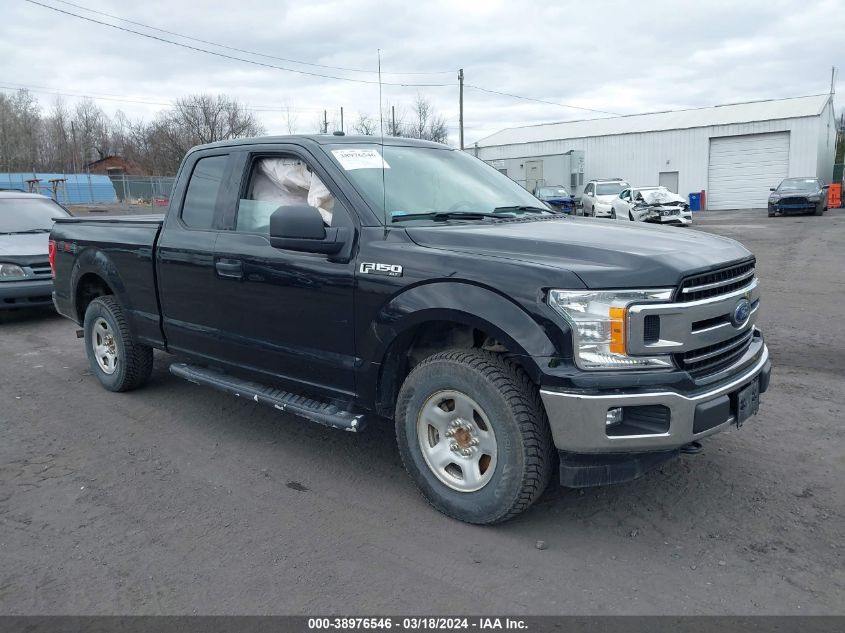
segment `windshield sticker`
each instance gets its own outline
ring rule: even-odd
[[[391,168],[382,158],[378,151],[374,149],[342,149],[331,151],[344,170],[369,169]]]

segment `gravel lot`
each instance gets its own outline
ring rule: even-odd
[[[699,213],[696,228],[740,239],[756,253],[764,293],[761,319],[774,361],[773,381],[757,416],[740,429],[707,440],[703,454],[683,457],[633,483],[583,491],[551,489],[535,507],[511,523],[491,528],[464,525],[439,515],[417,494],[399,461],[391,428],[375,426],[361,436],[330,430],[170,377],[167,355],[157,356],[154,378],[146,388],[128,395],[105,392],[90,373],[74,324],[46,311],[5,314],[0,323],[0,614],[464,613],[563,614],[835,614],[844,612],[845,404],[845,212],[836,209],[822,217],[766,218],[765,212]]]

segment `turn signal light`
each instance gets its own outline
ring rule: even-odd
[[[627,308],[623,307],[612,307],[609,309],[610,325],[610,335],[609,352],[617,354],[626,354],[625,326],[627,313]]]

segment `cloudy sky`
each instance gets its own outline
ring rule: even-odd
[[[464,68],[467,85],[583,108],[621,114],[703,106],[740,101],[823,93],[829,90],[831,65],[839,66],[837,112],[845,101],[845,15],[840,0],[742,0],[606,2],[425,0],[417,2],[244,0],[234,3],[188,0],[147,0],[131,3],[115,0],[36,0],[0,0],[0,85],[4,91],[28,85],[46,107],[58,93],[93,96],[110,115],[120,109],[132,118],[152,118],[161,105],[188,93],[226,93],[253,107],[269,133],[287,133],[286,107],[298,132],[314,132],[325,108],[335,120],[342,105],[347,125],[361,112],[377,116],[380,93],[376,82],[377,50],[381,49],[384,84],[440,84],[425,86],[383,85],[383,102],[407,108],[418,92],[427,96],[448,121],[451,143],[457,144],[458,109],[457,68]],[[468,86],[465,92],[465,132],[467,145],[501,128],[543,122],[596,117],[604,114],[490,94]],[[302,72],[297,73],[195,51],[81,19],[40,5],[227,55]],[[354,82],[302,73],[360,80]]]

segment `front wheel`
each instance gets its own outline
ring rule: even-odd
[[[548,424],[538,391],[521,368],[499,355],[479,350],[455,349],[430,356],[411,371],[401,388],[397,401],[395,418],[398,447],[406,469],[425,498],[440,512],[462,521],[478,524],[493,524],[507,520],[527,509],[540,495],[549,483],[554,466],[554,452]]]
[[[92,301],[87,307],[84,318],[84,341],[91,370],[106,389],[118,392],[127,391],[141,386],[149,379],[153,366],[153,349],[136,342],[132,336],[121,306],[113,296],[102,296]]]
[[[611,209],[610,219],[615,220],[616,220],[617,216],[616,215],[615,209]]]

